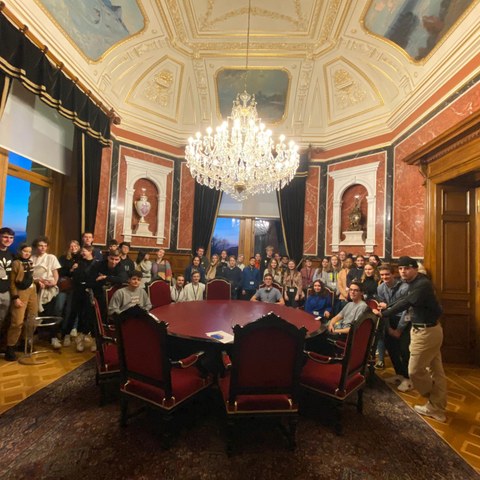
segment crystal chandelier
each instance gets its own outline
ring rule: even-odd
[[[299,164],[298,146],[292,141],[286,144],[284,135],[280,136],[275,146],[271,130],[267,129],[258,117],[255,98],[246,91],[250,29],[250,15],[251,9],[250,0],[248,11],[247,50],[245,76],[245,89],[243,93],[239,93],[234,101],[231,114],[221,126],[217,127],[214,134],[210,126],[203,137],[199,131],[194,138],[190,137],[185,152],[188,167],[192,175],[198,182],[211,188],[219,189],[240,201],[258,193],[269,193],[282,188],[290,182],[294,176]]]

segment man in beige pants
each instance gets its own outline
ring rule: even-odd
[[[447,402],[447,395],[446,380],[441,357],[441,347],[443,339],[443,331],[439,321],[442,309],[435,295],[432,282],[424,275],[418,272],[418,262],[410,257],[400,257],[398,266],[401,278],[410,285],[407,294],[383,310],[379,312],[382,317],[389,317],[408,309],[411,314],[412,330],[411,328],[410,358],[408,368],[409,375],[414,387],[420,394],[429,400],[425,405],[418,405],[414,407],[419,414],[433,418],[441,423],[446,421],[445,411]]]

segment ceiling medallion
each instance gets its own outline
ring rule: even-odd
[[[269,193],[282,188],[292,180],[299,165],[298,147],[292,140],[286,145],[284,134],[279,137],[278,143],[274,145],[271,130],[267,129],[258,117],[255,96],[248,93],[246,87],[247,81],[250,32],[251,0],[249,0],[248,14],[247,47],[245,75],[245,89],[243,93],[239,93],[234,101],[231,114],[223,124],[217,127],[214,134],[212,127],[208,127],[204,136],[198,131],[195,137],[190,137],[185,150],[185,157],[191,173],[198,183],[223,191],[239,201],[259,193]]]

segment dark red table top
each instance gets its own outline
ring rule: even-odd
[[[206,332],[223,331],[232,334],[232,329],[236,324],[243,325],[256,320],[269,312],[273,312],[280,317],[298,327],[305,327],[307,331],[306,338],[312,337],[324,331],[325,327],[311,315],[301,310],[276,304],[235,300],[226,301],[222,300],[208,300],[201,301],[174,303],[150,310],[153,315],[169,324],[168,331],[172,335],[184,338],[217,342],[206,335]]]

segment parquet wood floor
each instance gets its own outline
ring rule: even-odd
[[[47,351],[36,356],[38,362],[43,361],[46,363],[39,365],[23,365],[18,362],[8,362],[4,360],[3,355],[0,355],[0,414],[4,412],[29,396],[71,371],[91,358],[94,354],[88,351],[80,353],[76,352],[74,346],[66,347],[58,351],[53,351],[49,345],[38,342],[35,349]],[[23,354],[17,353],[18,358]]]
[[[434,430],[442,438],[470,464],[480,473],[480,368],[473,365],[444,365],[448,383],[447,423],[441,423],[430,418],[422,417]],[[418,404],[424,404],[425,400],[414,390],[403,394],[397,390],[395,385],[389,385],[411,407]],[[393,368],[389,367],[379,373],[380,378],[386,378],[394,374]]]

